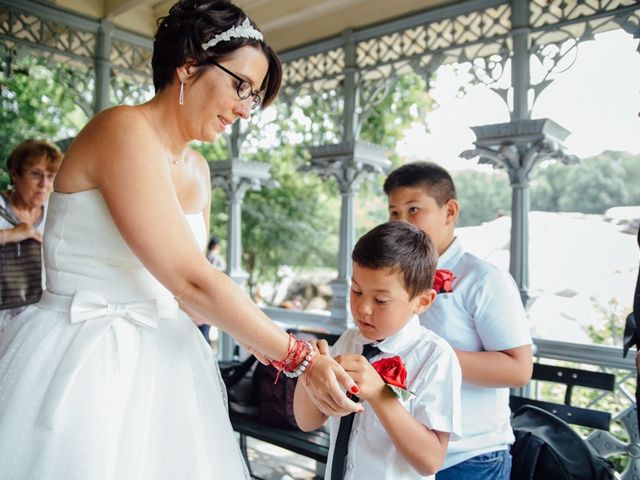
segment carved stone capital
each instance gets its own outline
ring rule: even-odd
[[[374,174],[384,173],[391,167],[391,162],[386,158],[386,148],[367,142],[356,141],[327,145],[315,146],[308,148],[311,155],[310,165],[303,167],[302,171],[313,172],[322,177],[331,177],[335,178],[343,195],[354,193],[363,179]]]
[[[237,158],[233,158],[229,160],[208,162],[210,167],[211,175],[211,182],[212,186],[222,188],[225,192],[229,201],[232,202],[242,201],[247,190],[259,191],[263,186],[276,186],[277,182],[273,181],[269,172],[270,165],[266,163],[247,161]]]
[[[571,132],[549,119],[528,119],[503,123],[470,127],[476,135],[475,148],[461,152],[460,157],[468,159],[478,158],[478,164],[490,164],[497,168],[503,169],[508,173],[512,186],[516,187],[528,185],[533,168],[540,162],[551,159],[555,159],[567,164],[577,162],[578,158],[567,153],[563,142]]]

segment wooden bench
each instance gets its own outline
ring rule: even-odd
[[[240,436],[240,448],[251,474],[253,478],[257,478],[252,471],[247,450],[247,436],[285,449],[292,452],[312,459],[322,464],[326,464],[329,448],[329,434],[324,428],[311,432],[304,432],[299,430],[283,429],[267,426],[258,422],[253,418],[240,415],[232,414],[231,421],[233,428]]]
[[[532,381],[536,381],[557,383],[565,385],[564,403],[556,403],[513,395],[510,398],[510,408],[514,412],[523,405],[528,404],[537,406],[555,415],[570,424],[603,430],[609,430],[611,419],[611,413],[571,405],[573,387],[585,387],[609,392],[613,392],[615,385],[615,375],[609,373],[597,372],[565,367],[535,363],[533,367]]]

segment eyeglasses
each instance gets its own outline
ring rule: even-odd
[[[261,103],[261,96],[253,91],[251,86],[248,82],[215,61],[211,61],[210,63],[216,66],[232,77],[238,81],[236,88],[237,94],[242,101],[251,97],[251,110],[256,110]]]
[[[53,173],[48,172],[46,173],[42,171],[38,170],[30,170],[25,173],[32,179],[32,180],[39,183],[40,182],[46,178],[49,182],[52,182],[55,177],[55,174]]]

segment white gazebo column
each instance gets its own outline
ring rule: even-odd
[[[513,55],[511,65],[511,72],[513,95],[513,108],[511,112],[511,120],[522,120],[530,118],[529,94],[530,84],[530,50],[529,19],[529,0],[512,0],[512,30],[511,34],[513,43]]]
[[[370,175],[384,172],[390,167],[391,163],[385,156],[385,148],[365,142],[355,142],[313,147],[309,148],[311,156],[310,165],[306,170],[314,172],[324,177],[333,177],[338,183],[341,195],[340,237],[339,242],[338,269],[338,276],[331,284],[333,295],[331,313],[331,321],[336,324],[345,327],[352,324],[349,305],[349,293],[351,273],[351,253],[355,244],[355,198],[360,182]]]
[[[114,28],[113,22],[109,20],[101,20],[97,35],[97,41],[95,63],[95,87],[94,110],[96,114],[110,106],[110,91],[111,63],[110,58],[112,47],[112,36]]]
[[[336,178],[341,194],[341,210],[339,234],[338,277],[330,283],[333,291],[331,314],[331,322],[346,328],[352,324],[349,305],[349,294],[351,271],[351,253],[355,243],[355,199],[359,183],[366,177],[375,173],[382,173],[390,167],[391,163],[386,157],[384,148],[370,143],[358,141],[359,133],[359,101],[360,91],[359,84],[361,80],[357,65],[357,53],[352,31],[348,31],[343,34],[344,41],[345,61],[343,86],[342,143],[316,146],[308,148],[311,157],[310,164],[305,170],[315,172],[321,176]]]
[[[223,189],[227,198],[228,205],[227,268],[226,272],[233,281],[244,289],[249,274],[242,268],[242,237],[241,233],[242,219],[242,206],[245,194],[249,190],[260,190],[262,186],[273,184],[269,171],[271,165],[264,163],[246,161],[232,156],[229,160],[210,162],[211,178],[212,187],[219,187]],[[227,334],[221,332],[219,339],[219,356],[223,361],[232,359],[235,346],[235,340]],[[229,150],[231,154],[239,152],[239,143]]]
[[[529,298],[528,216],[529,210],[529,192],[531,173],[537,164],[545,160],[554,159],[567,163],[577,162],[577,157],[567,154],[563,143],[570,132],[549,119],[537,119],[535,120],[517,120],[513,122],[471,127],[476,136],[475,149],[462,152],[461,157],[470,159],[477,157],[480,164],[491,164],[496,168],[502,168],[508,173],[512,189],[510,271],[518,286],[523,304],[527,305]]]

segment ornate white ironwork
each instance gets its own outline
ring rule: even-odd
[[[93,74],[93,67],[86,66],[81,70],[72,66],[61,64],[54,65],[50,61],[49,66],[54,70],[57,81],[65,86],[69,91],[74,92],[75,103],[82,109],[88,119],[92,117],[94,113],[93,108],[95,78]]]
[[[111,66],[114,71],[125,73],[126,72],[135,77],[137,82],[152,85],[151,59],[152,53],[151,49],[114,39],[112,42],[112,49],[110,57]]]
[[[344,49],[340,48],[288,62],[283,65],[283,85],[292,86],[305,83],[314,83],[317,81],[325,81],[330,80],[336,76],[341,75],[345,66]]]
[[[636,0],[530,0],[529,4],[530,16],[530,25],[534,28],[542,27],[578,19],[590,17],[613,11],[626,6],[637,6]]]
[[[122,74],[110,76],[110,103],[113,105],[134,105],[143,103],[153,97],[154,93],[153,86],[148,83],[142,83],[137,80],[137,77]]]
[[[43,18],[24,10],[0,5],[0,35],[13,38],[17,42],[24,45],[29,45],[38,50],[46,49],[66,55],[90,63],[95,56],[96,38],[95,32],[80,29],[47,18]]]

